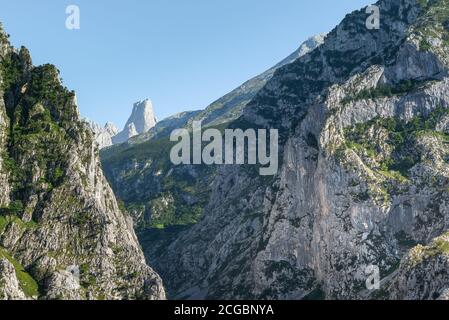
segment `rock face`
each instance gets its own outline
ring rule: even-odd
[[[93,121],[88,121],[89,125],[92,130],[94,134],[95,140],[98,144],[99,148],[102,149],[113,145],[112,138],[117,135],[119,131],[118,130],[116,126],[112,123],[111,122],[107,122],[104,127],[102,127],[96,123],[92,122]]]
[[[154,114],[152,102],[148,99],[141,101],[134,104],[133,110],[131,115],[125,126],[126,127],[132,124],[134,124],[136,130],[139,134],[144,133],[148,131],[155,126],[157,121]]]
[[[7,117],[5,105],[3,99],[0,99],[0,154],[2,154],[6,151],[7,147],[7,134],[9,127],[9,122]],[[4,160],[0,156],[0,207],[4,206],[9,205],[9,191],[8,174],[5,168]],[[0,57],[7,55],[11,50],[7,43],[7,39],[4,33],[0,31]],[[1,30],[1,24],[0,29]]]
[[[449,232],[434,240],[427,246],[420,245],[414,248],[404,257],[396,276],[389,289],[391,293],[391,299],[412,300],[427,300],[432,299],[445,300],[449,300]]]
[[[26,298],[25,294],[20,287],[19,284],[14,267],[7,259],[0,257],[0,300],[25,300]]]
[[[134,124],[135,123],[131,123],[131,124],[126,125],[123,131],[122,131],[112,138],[113,145],[114,144],[119,144],[127,142],[130,139],[138,135],[138,133]]]
[[[98,149],[89,126],[79,118],[75,95],[62,86],[57,69],[51,65],[33,67],[28,51],[24,48],[16,50],[11,47],[4,32],[0,29],[0,191],[0,298],[83,299],[165,299],[164,290],[159,276],[146,264],[132,227],[131,219],[120,210],[114,195],[103,175],[98,156]]]
[[[280,68],[252,100],[243,107],[243,116],[229,124],[234,127],[276,128],[280,130],[282,163],[278,174],[271,179],[262,178],[246,167],[223,166],[211,172],[210,188],[200,221],[179,230],[167,229],[163,236],[155,229],[144,230],[141,235],[147,258],[159,272],[172,296],[177,298],[350,299],[442,299],[448,296],[446,232],[449,228],[449,156],[447,123],[449,118],[449,71],[448,38],[449,4],[447,0],[426,1],[410,0],[382,0],[377,3],[381,14],[380,30],[366,29],[366,9],[351,13],[328,35],[321,47]],[[125,164],[116,158],[108,171],[109,180],[126,176],[126,168],[142,172],[160,172],[161,177],[172,177],[163,165],[157,170],[150,165],[160,161],[151,154],[145,160],[140,154]],[[366,283],[371,265],[380,270],[381,290],[367,291]],[[161,204],[167,204],[167,214],[173,214],[170,197],[165,193]],[[195,169],[183,167],[184,173],[190,172],[193,182],[204,175],[195,175]],[[130,179],[130,185],[143,183],[142,179]],[[189,187],[184,194],[197,196]],[[163,196],[156,192],[154,198]]]
[[[146,100],[135,103],[133,109],[132,113],[125,126],[123,131],[116,135],[112,140],[114,144],[118,144],[126,142],[131,138],[137,135],[142,134],[147,132],[151,129],[156,125],[157,121],[154,115],[153,106],[150,100],[146,98]]]

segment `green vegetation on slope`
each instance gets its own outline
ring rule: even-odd
[[[341,101],[344,105],[354,101],[383,98],[384,97],[390,97],[404,94],[409,93],[422,87],[430,82],[431,80],[422,81],[412,80],[405,80],[395,85],[379,85],[375,88],[371,89],[366,89],[353,96],[347,97]]]
[[[369,129],[375,127],[385,129],[388,133],[388,138],[386,142],[390,145],[393,150],[391,158],[385,159],[380,163],[380,170],[394,172],[399,172],[402,176],[407,177],[411,168],[420,161],[419,155],[409,149],[417,138],[423,135],[430,135],[435,136],[441,139],[445,142],[449,142],[449,135],[439,132],[435,130],[438,120],[445,115],[449,115],[449,110],[441,107],[434,110],[433,112],[426,116],[415,117],[410,121],[406,122],[397,118],[377,118],[362,124],[358,124],[353,128],[346,129],[345,135],[347,148],[360,152],[366,150],[367,155],[374,158],[379,151],[375,141],[367,136]]]
[[[417,116],[408,121],[397,118],[382,118],[378,117],[367,122],[358,124],[344,130],[344,141],[336,151],[335,156],[336,161],[349,169],[363,165],[363,178],[359,179],[355,178],[351,185],[358,186],[364,181],[368,183],[362,191],[352,194],[354,200],[363,202],[372,199],[377,203],[381,205],[388,203],[392,196],[408,192],[415,175],[421,171],[410,170],[418,165],[424,165],[429,161],[436,161],[432,157],[429,143],[438,143],[440,147],[435,154],[441,157],[442,164],[449,163],[449,134],[437,131],[436,127],[439,122],[449,116],[449,110],[440,107],[429,113]],[[445,187],[444,178],[440,178],[436,171],[434,175],[423,178],[426,184],[443,192],[449,190]],[[351,157],[355,153],[362,162],[356,161]]]
[[[421,37],[420,42],[420,51],[431,51],[435,49],[430,43],[430,39],[440,39],[444,46],[449,46],[449,0],[418,0],[423,10],[420,18],[414,31]]]
[[[210,182],[215,174],[216,166],[197,165],[193,166],[185,165],[175,166],[171,163],[170,156],[171,148],[177,143],[170,141],[168,136],[163,136],[136,144],[122,144],[101,151],[101,159],[106,176],[119,199],[123,202],[123,206],[137,221],[137,228],[146,228],[163,229],[175,226],[186,226],[196,224],[201,218],[210,195]],[[223,132],[228,124],[222,124],[213,127]]]
[[[14,267],[17,278],[19,282],[20,287],[27,297],[34,298],[39,296],[39,288],[37,282],[31,277],[29,273],[26,272],[22,265],[9,254],[4,248],[0,247],[0,257],[8,260]]]
[[[411,250],[407,258],[406,262],[410,267],[414,267],[418,265],[427,261],[432,258],[437,257],[441,255],[449,255],[449,243],[448,236],[449,238],[449,232],[433,240],[428,246],[418,245]]]
[[[4,161],[4,166],[8,172],[11,185],[15,208],[9,208],[15,210],[20,206],[19,201],[26,201],[25,194],[48,192],[63,182],[68,161],[69,150],[67,150],[69,139],[74,138],[72,128],[76,123],[77,113],[73,104],[74,94],[63,87],[59,80],[59,72],[53,65],[45,65],[38,67],[32,67],[28,50],[22,47],[19,53],[12,52],[1,60],[0,71],[5,80],[2,85],[7,114],[10,121],[10,130],[7,137],[8,149],[1,154]],[[40,176],[35,179],[38,171]]]

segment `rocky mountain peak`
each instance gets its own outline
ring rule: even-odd
[[[157,120],[154,114],[153,105],[150,99],[146,99],[135,103],[133,107],[132,113],[125,126],[127,129],[129,125],[133,124],[138,134],[144,133],[148,131],[156,125]]]
[[[107,122],[104,127],[102,127],[96,123],[86,119],[86,120],[95,136],[95,139],[101,149],[117,144],[125,143],[126,142],[133,137],[146,133],[150,130],[155,127],[157,121],[154,112],[152,103],[150,99],[145,99],[145,100],[137,102],[133,105],[133,109],[130,117],[125,125],[123,130],[119,132],[116,126],[111,122]]]
[[[123,130],[111,139],[113,144],[118,144],[126,142],[131,138],[140,134],[147,133],[150,129],[154,128],[157,122],[154,112],[153,105],[150,99],[145,99],[145,100],[137,102],[134,104],[132,112]]]
[[[85,120],[86,122],[89,126],[92,131],[93,135],[94,133],[95,140],[98,144],[99,148],[102,149],[110,146],[113,144],[112,139],[113,137],[117,135],[119,131],[118,130],[116,126],[112,123],[111,122],[107,122],[104,127],[93,121],[86,119]]]
[[[118,132],[118,130],[116,126],[111,122],[107,122],[104,127],[105,130],[114,135],[116,135]]]

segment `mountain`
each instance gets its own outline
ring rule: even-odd
[[[270,69],[246,82],[242,85],[216,101],[209,106],[201,113],[190,121],[202,121],[203,126],[215,125],[229,122],[238,118],[241,114],[246,104],[252,100],[260,89],[262,89],[265,85],[273,76],[278,69],[287,64],[291,63],[302,56],[312,51],[318,47],[324,42],[325,34],[319,34],[308,39],[293,53]]]
[[[198,299],[447,299],[449,285],[447,273],[449,214],[449,126],[449,0],[381,0],[376,3],[380,10],[380,29],[368,30],[366,8],[348,14],[341,23],[326,36],[323,45],[279,69],[245,106],[240,117],[203,114],[202,118],[212,124],[215,119],[236,119],[218,128],[277,128],[280,133],[280,167],[277,175],[271,178],[259,176],[254,168],[246,166],[171,166],[168,157],[170,145],[167,138],[158,138],[103,154],[102,159],[108,179],[129,210],[146,214],[146,225],[138,233],[148,261],[160,273],[171,297]],[[380,290],[367,290],[366,283],[372,271],[378,269],[380,280]]]
[[[110,187],[103,175],[93,134],[88,125],[80,119],[74,92],[68,90],[62,85],[58,71],[53,65],[33,66],[28,50],[23,47],[18,51],[9,44],[8,37],[0,26],[0,299],[165,299],[165,294],[160,277],[147,265],[132,226],[132,221],[120,208]]]
[[[291,62],[313,50],[322,44],[324,40],[325,34],[319,34],[308,39],[293,53],[270,69],[246,82],[226,95],[214,102],[203,110],[183,112],[167,118],[155,125],[154,128],[147,132],[130,138],[130,144],[142,143],[151,139],[157,136],[170,135],[171,131],[179,128],[190,127],[193,121],[202,121],[203,126],[214,126],[229,122],[238,118],[241,114],[245,106],[267,82],[274,74],[277,69]]]
[[[148,99],[141,101],[134,104],[131,116],[130,117],[125,125],[124,130],[122,131],[112,138],[113,144],[118,144],[126,142],[131,138],[140,134],[146,133],[156,125],[157,121],[155,117],[152,102]]]
[[[113,145],[128,142],[130,139],[139,135],[144,135],[156,126],[157,121],[154,115],[153,105],[149,99],[148,99],[135,103],[133,107],[132,113],[127,122],[123,130],[119,132],[115,125],[108,121],[103,128],[98,124],[85,118],[85,120],[89,125],[94,135],[95,140],[98,144],[100,149],[104,149]]]
[[[118,134],[119,132],[117,128],[113,123],[109,122],[106,123],[104,127],[102,127],[96,123],[91,121],[87,121],[90,127],[93,132],[95,139],[95,140],[98,144],[100,149],[102,149],[113,145],[112,138]]]
[[[202,120],[205,126],[225,127],[228,121],[238,118],[242,113],[244,107],[257,92],[274,74],[277,69],[314,49],[323,43],[324,35],[318,35],[307,40],[296,51],[274,67],[252,79],[201,111],[184,112],[168,118],[158,123],[149,132],[130,138],[127,144],[119,145],[103,150],[101,154],[102,161],[106,175],[119,199],[123,201],[133,217],[137,227],[150,226],[173,226],[190,224],[197,221],[202,215],[206,202],[211,191],[209,184],[215,172],[214,168],[188,166],[174,167],[168,158],[171,143],[167,140],[173,130],[190,126],[193,120]],[[167,196],[170,200],[168,207],[158,205],[167,201]]]

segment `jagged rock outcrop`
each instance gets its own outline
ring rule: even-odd
[[[88,125],[80,120],[75,94],[62,86],[58,70],[52,65],[33,67],[28,49],[15,50],[11,47],[4,32],[0,28],[0,144],[1,158],[0,245],[1,279],[10,279],[0,283],[2,298],[24,298],[16,283],[27,298],[56,299],[165,299],[164,289],[158,275],[146,264],[133,229],[131,219],[119,209],[116,199],[103,175],[94,138]],[[11,265],[15,270],[17,280],[12,275]]]
[[[112,138],[113,144],[118,144],[126,142],[131,138],[140,134],[146,133],[156,125],[157,121],[154,112],[152,102],[148,99],[141,101],[134,104],[131,116],[130,117],[125,125],[124,130]]]
[[[98,144],[99,148],[102,149],[113,145],[112,138],[118,134],[119,132],[117,128],[113,123],[109,122],[106,123],[104,127],[102,127],[96,123],[91,121],[87,121],[94,134],[95,140]]]
[[[144,100],[136,103],[135,102],[132,113],[125,126],[125,127],[131,124],[134,124],[136,131],[140,134],[148,131],[156,125],[157,120],[154,114],[152,103],[149,98]]]
[[[432,299],[445,300],[449,300],[449,232],[434,240],[427,246],[420,245],[412,249],[403,259],[396,276],[388,291],[391,293],[390,299],[411,300],[427,300]]]
[[[243,110],[243,117],[232,123],[232,127],[246,126],[277,128],[281,132],[281,164],[278,175],[270,179],[262,178],[247,168],[227,166],[219,169],[211,184],[212,190],[202,218],[198,223],[161,241],[156,236],[144,236],[147,257],[160,273],[173,296],[179,298],[293,298],[362,299],[367,297],[433,299],[447,296],[447,278],[438,271],[446,268],[446,254],[437,255],[426,264],[410,270],[404,262],[398,271],[399,262],[418,244],[433,249],[432,240],[449,230],[449,193],[447,187],[449,181],[448,138],[445,130],[449,111],[448,42],[449,1],[382,0],[377,3],[381,14],[381,29],[368,31],[365,24],[369,15],[363,9],[348,15],[326,38],[323,45],[293,62],[278,69],[265,86]],[[373,265],[379,268],[382,280],[384,292],[366,292],[367,268]],[[416,288],[428,288],[421,295]]]
[[[7,259],[0,256],[0,300],[25,300],[26,296],[20,287],[19,284],[14,267]]]

